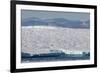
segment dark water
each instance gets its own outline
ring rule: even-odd
[[[22,63],[29,62],[42,62],[55,61],[63,61],[76,60],[89,60],[90,58],[90,53],[87,53],[83,52],[83,54],[72,54],[58,53],[51,53],[47,54],[35,55],[31,56],[28,54],[22,53],[21,60]]]

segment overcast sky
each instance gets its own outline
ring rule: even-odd
[[[47,11],[33,10],[21,10],[21,15],[23,20],[24,19],[34,17],[41,18],[42,19],[46,19],[59,18],[63,18],[71,20],[78,20],[83,21],[90,20],[90,13],[84,13],[80,12],[82,13],[76,12],[61,12],[51,11]]]

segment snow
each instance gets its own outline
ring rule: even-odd
[[[48,26],[33,26],[33,28],[44,29],[56,29],[56,27]]]
[[[57,29],[54,27],[52,30],[51,27],[43,27],[43,25],[41,30],[41,27],[37,26],[35,26],[35,28],[30,26],[30,27],[25,26],[23,27],[22,25],[22,36],[21,34],[22,40],[22,52],[33,54],[49,53],[50,53],[50,50],[61,50],[66,53],[82,53],[83,51],[86,52],[90,50],[90,31],[89,29],[73,28],[67,28],[57,27]],[[45,28],[47,29],[44,29]]]

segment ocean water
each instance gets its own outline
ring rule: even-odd
[[[29,56],[31,55],[27,53],[22,53],[21,60],[22,63],[37,62],[43,62],[56,61],[65,61],[78,60],[89,60],[90,58],[90,52],[86,53],[86,52],[81,53],[83,54],[72,54],[58,53],[53,53],[43,54],[33,55]]]

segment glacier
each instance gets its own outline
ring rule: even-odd
[[[58,51],[58,52],[62,51],[67,54],[82,54],[84,52],[89,52],[90,50],[90,31],[89,29],[73,28],[68,28],[58,27],[42,26],[22,26],[21,36],[22,52],[24,53],[28,53],[32,55],[37,54],[46,54],[51,52],[52,49],[54,53],[54,51],[55,50],[56,50],[55,52]]]

